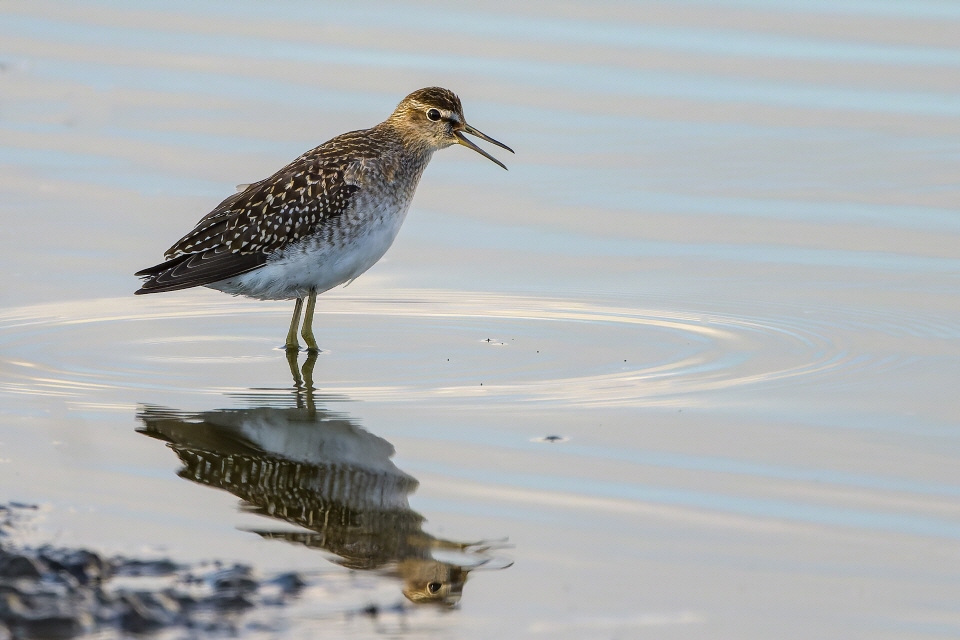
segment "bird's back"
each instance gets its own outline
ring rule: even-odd
[[[305,153],[269,177],[251,184],[223,201],[165,253],[166,261],[136,274],[146,279],[138,294],[161,292],[206,285],[230,292],[264,298],[286,298],[302,296],[301,286],[311,282],[274,282],[278,278],[290,279],[287,272],[299,267],[305,252],[325,261],[336,260],[336,247],[346,247],[380,218],[404,215],[431,154],[411,152],[391,128],[382,124],[370,129],[345,133]],[[369,267],[366,256],[349,258],[341,271]],[[367,253],[376,255],[387,238],[377,238]],[[316,290],[337,277],[314,277]],[[242,277],[270,265],[274,267],[271,273],[262,273],[257,277]],[[387,247],[395,235],[398,223],[380,235],[389,236]],[[316,271],[322,271],[325,265],[308,263]],[[281,270],[283,262],[298,261]]]

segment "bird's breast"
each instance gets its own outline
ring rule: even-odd
[[[350,181],[355,180],[359,189],[351,198],[350,204],[341,214],[326,221],[311,234],[301,238],[271,255],[264,266],[233,279],[208,285],[219,290],[261,299],[287,299],[304,297],[312,290],[322,292],[355,279],[375,264],[389,249],[397,235],[412,201],[424,165],[411,167],[397,164],[392,172],[386,172],[379,161],[365,166],[358,166]]]

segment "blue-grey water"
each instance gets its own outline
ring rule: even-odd
[[[118,553],[247,562],[264,572],[296,570],[348,587],[312,588],[269,627],[244,626],[248,637],[581,638],[955,638],[960,634],[960,4],[951,0],[675,0],[624,2],[421,2],[7,0],[0,10],[0,499],[41,504],[31,537]],[[281,350],[292,304],[246,301],[204,289],[135,299],[135,271],[161,260],[162,252],[223,198],[334,135],[378,123],[411,90],[433,84],[456,90],[471,124],[516,149],[516,156],[495,149],[509,173],[462,148],[436,154],[396,244],[382,261],[350,286],[321,296],[316,323],[321,349],[307,403]],[[347,614],[372,602],[388,608],[403,600],[397,572],[352,573],[329,546],[286,543],[250,532],[281,525],[238,486],[182,468],[192,451],[229,456],[188,427],[202,416],[228,416],[256,459],[416,480],[384,493],[418,524],[403,535],[419,540],[390,563],[458,542],[499,541],[470,573],[455,611],[412,606],[375,619]],[[151,411],[180,422],[144,437]],[[300,432],[306,409],[320,441]],[[302,534],[305,519],[282,524]]]

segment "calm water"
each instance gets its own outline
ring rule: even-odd
[[[960,3],[944,0],[673,0],[627,3],[383,3],[9,0],[0,7],[0,497],[43,504],[36,537],[110,552],[243,561],[265,572],[295,569],[345,587],[310,591],[284,615],[283,637],[564,638],[951,638],[960,636],[960,99]],[[396,244],[380,263],[348,288],[326,293],[318,305],[319,358],[289,363],[280,349],[292,304],[241,301],[207,289],[134,299],[134,271],[158,261],[163,251],[238,184],[255,181],[333,134],[376,124],[409,91],[431,84],[458,91],[470,123],[517,149],[507,172],[459,147],[436,154]],[[463,598],[452,612],[422,607],[374,620],[342,614],[371,602],[389,607],[438,576]],[[316,519],[338,517],[359,525],[321,528]]]

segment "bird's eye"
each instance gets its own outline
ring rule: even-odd
[[[432,108],[425,112],[429,120],[434,121],[439,121],[441,118],[441,113],[438,109]],[[434,582],[430,584],[435,584]]]
[[[427,585],[428,590],[431,594],[435,594],[441,590],[442,584],[438,582],[432,582]],[[434,111],[436,110],[431,110]],[[429,111],[428,114],[429,116]]]

